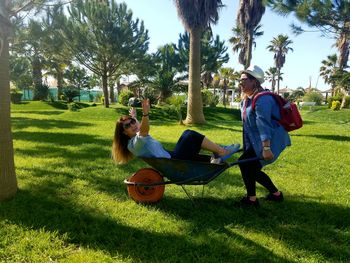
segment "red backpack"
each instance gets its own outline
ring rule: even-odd
[[[267,92],[261,92],[254,96],[252,103],[252,109],[255,110],[256,102],[259,97],[266,95],[270,95],[279,103],[281,119],[277,121],[283,126],[286,131],[292,131],[298,129],[302,127],[303,123],[301,116],[299,112],[296,104],[285,99],[279,95],[275,94],[276,93],[265,91]]]

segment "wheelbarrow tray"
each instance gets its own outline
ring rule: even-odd
[[[229,164],[225,162],[220,164],[211,164],[209,161],[211,156],[201,155],[199,160],[182,160],[178,159],[156,158],[142,158],[142,160],[161,173],[163,177],[168,178],[167,184],[171,183],[181,185],[203,185],[208,183],[214,179],[230,166]]]

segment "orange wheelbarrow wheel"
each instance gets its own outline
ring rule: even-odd
[[[127,188],[129,196],[135,201],[139,203],[153,203],[157,202],[162,199],[165,189],[165,185],[150,186],[139,186],[128,184]],[[139,170],[128,179],[128,182],[132,182],[145,184],[160,183],[164,182],[163,178],[158,171],[150,168],[144,168]]]

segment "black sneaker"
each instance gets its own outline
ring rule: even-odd
[[[253,207],[258,208],[259,206],[259,202],[257,198],[255,201],[250,200],[249,197],[243,197],[240,201],[236,202],[235,201],[235,206],[238,207]]]
[[[280,192],[280,195],[277,196],[271,193],[266,196],[266,200],[271,201],[278,202],[282,202],[284,199],[283,194],[284,193]]]

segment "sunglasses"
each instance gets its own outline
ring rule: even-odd
[[[134,125],[136,122],[136,120],[132,118],[131,118],[129,122],[123,122],[123,127],[124,129],[128,129],[132,126],[130,125]]]
[[[240,81],[238,82],[242,83],[250,79],[248,78],[243,78],[238,80]]]

